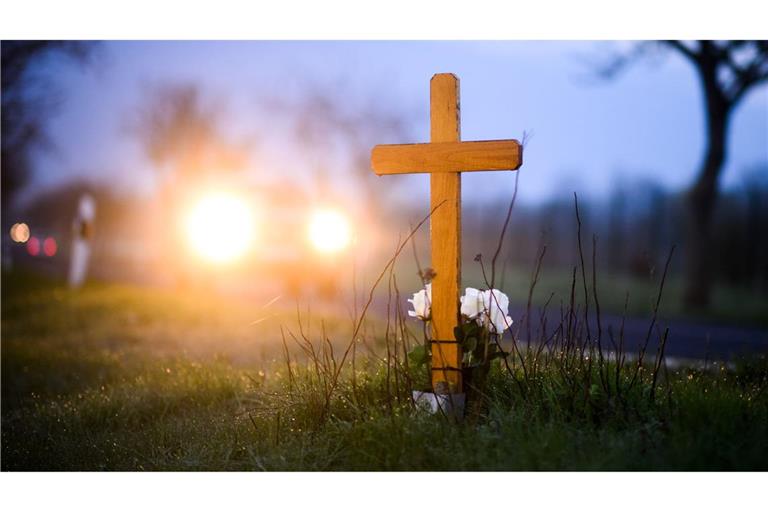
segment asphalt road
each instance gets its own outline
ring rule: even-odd
[[[768,330],[755,328],[678,319],[671,320],[660,318],[652,330],[647,352],[652,358],[656,353],[660,336],[669,327],[669,333],[665,349],[665,355],[671,358],[731,361],[741,356],[760,354],[768,354]],[[647,336],[651,318],[627,317],[624,322],[624,338],[625,348],[628,353],[638,353]],[[605,349],[612,350],[612,345],[608,333],[611,329],[617,344],[622,321],[622,316],[601,314],[602,333],[602,344]],[[546,321],[547,331],[550,335],[560,323],[560,312],[548,312]],[[535,338],[535,332],[540,323],[541,312],[535,309],[531,313],[533,333],[531,337]],[[515,321],[524,318],[525,308],[512,306],[509,312]],[[593,338],[597,336],[597,323],[595,315],[590,315],[590,328]],[[525,341],[527,329],[523,323],[519,332],[521,341]]]

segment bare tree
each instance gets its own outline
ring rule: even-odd
[[[712,281],[710,263],[713,214],[717,200],[719,180],[728,152],[727,134],[732,115],[738,105],[748,92],[768,79],[768,41],[699,41],[695,42],[663,41],[663,47],[673,50],[692,65],[698,77],[703,93],[706,118],[706,144],[702,161],[694,182],[688,193],[687,245],[685,274],[686,280],[684,299],[686,306],[692,308],[705,307],[709,304]],[[628,53],[615,59],[602,69],[603,76],[610,77],[643,52],[648,45],[640,44]]]
[[[32,72],[46,59],[65,58],[80,63],[87,63],[93,54],[94,43],[71,41],[3,41],[1,45],[2,61],[2,154],[1,158],[2,178],[2,212],[4,221],[8,221],[10,208],[16,193],[28,182],[33,173],[31,158],[32,152],[51,146],[46,131],[46,122],[60,102],[59,95],[45,74]]]
[[[231,142],[221,131],[221,108],[216,104],[206,101],[200,88],[193,84],[173,84],[157,87],[152,90],[146,103],[140,107],[130,127],[138,137],[148,158],[154,165],[164,185],[181,179],[190,180],[204,179],[213,174],[243,171],[247,158],[247,146]]]
[[[305,151],[314,155],[313,159],[317,168],[311,170],[316,181],[315,186],[321,190],[327,186],[328,171],[333,168],[333,149],[341,149],[340,153],[346,155],[347,164],[342,170],[345,178],[354,182],[359,192],[365,196],[365,201],[372,209],[380,209],[382,205],[382,192],[377,185],[376,176],[370,170],[370,150],[376,144],[384,142],[399,142],[407,139],[413,120],[403,112],[388,108],[373,99],[351,100],[344,93],[319,86],[308,88],[300,100],[291,102],[275,99],[267,100],[267,106],[273,111],[294,120],[293,127],[297,143]]]

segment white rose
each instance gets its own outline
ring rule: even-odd
[[[432,298],[431,287],[431,283],[428,283],[425,288],[416,293],[413,294],[413,298],[407,300],[412,304],[414,311],[408,311],[409,316],[418,318],[422,320],[429,320],[431,313],[431,302]]]
[[[509,299],[506,294],[498,290],[494,289],[480,292],[480,300],[481,300],[485,318],[484,320],[489,320],[489,329],[493,332],[500,334],[504,332],[513,323],[512,319],[508,314]]]
[[[484,308],[481,298],[481,291],[474,288],[466,288],[465,295],[460,298],[461,306],[460,310],[461,314],[471,319],[475,319],[483,312]]]

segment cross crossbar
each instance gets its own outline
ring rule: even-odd
[[[378,175],[420,173],[461,172],[505,170],[517,170],[522,164],[522,153],[520,143],[516,140],[507,140],[439,142],[435,143],[378,145],[373,148],[371,156],[372,169]]]

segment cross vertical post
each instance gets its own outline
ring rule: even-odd
[[[430,143],[376,145],[371,151],[371,168],[378,175],[430,173],[430,210],[431,260],[435,274],[432,280],[431,327],[432,387],[436,393],[462,393],[461,349],[454,336],[454,328],[460,324],[459,292],[461,283],[461,172],[516,170],[522,165],[522,147],[517,140],[509,139],[461,142],[460,130],[459,80],[454,74],[435,74],[430,81],[430,107],[431,139]]]
[[[432,386],[436,391],[447,384],[448,392],[461,393],[461,351],[454,335],[454,328],[459,322],[458,302],[461,279],[461,173],[430,173],[431,207],[430,230],[432,267],[436,274],[432,282]],[[431,143],[460,142],[460,123],[459,80],[455,75],[446,73],[433,76],[430,85],[430,105]]]

